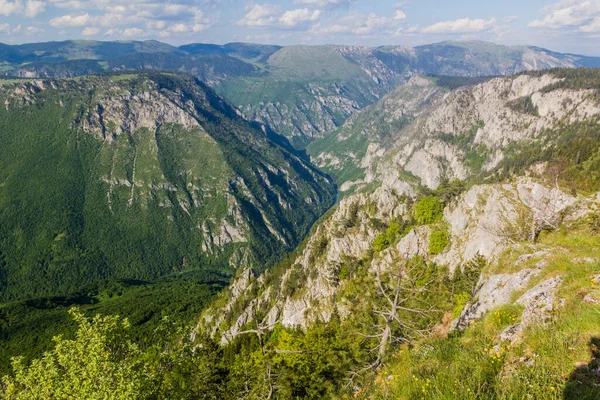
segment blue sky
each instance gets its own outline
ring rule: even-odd
[[[0,0],[0,42],[17,43],[73,39],[118,40],[138,40],[155,39],[176,45],[193,42],[220,43],[239,41],[278,44],[340,44],[373,46],[384,45],[416,45],[446,40],[485,40],[508,45],[536,45],[558,51],[595,55],[600,55],[600,0],[464,0],[460,1],[420,0],[291,0],[278,1],[208,0]]]

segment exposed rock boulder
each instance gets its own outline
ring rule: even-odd
[[[457,328],[464,329],[473,321],[480,320],[486,313],[495,308],[511,303],[513,299],[514,294],[527,288],[529,281],[541,272],[537,269],[525,269],[513,274],[500,274],[491,276],[482,283],[476,292],[473,302],[464,309],[458,321]]]
[[[517,299],[516,303],[524,307],[520,323],[507,327],[501,335],[501,340],[513,341],[518,340],[524,329],[534,324],[543,324],[552,316],[552,312],[564,304],[564,300],[558,299],[554,292],[562,282],[562,276],[547,279],[530,289]]]

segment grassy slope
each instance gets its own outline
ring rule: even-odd
[[[513,305],[501,307],[488,313],[483,320],[472,325],[462,334],[452,334],[446,339],[427,339],[410,348],[402,349],[391,357],[388,366],[380,372],[371,387],[364,390],[376,398],[411,399],[415,398],[438,399],[522,399],[526,398],[545,399],[598,399],[600,389],[591,383],[599,383],[593,373],[577,366],[592,361],[597,357],[600,340],[600,306],[583,302],[585,295],[600,296],[600,290],[591,279],[600,273],[600,235],[591,233],[585,224],[563,228],[542,236],[535,250],[549,250],[553,255],[544,271],[530,286],[550,277],[562,275],[564,279],[557,296],[565,300],[565,305],[558,308],[551,321],[544,325],[534,325],[526,330],[522,342],[512,345],[499,339],[499,334],[508,326],[519,320],[522,309]],[[520,255],[532,252],[531,248],[524,246],[519,249],[507,252],[487,273],[514,272],[514,262]],[[536,258],[518,268],[532,267],[541,259]],[[590,258],[597,261],[591,262],[581,261]]]

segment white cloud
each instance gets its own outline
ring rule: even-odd
[[[595,33],[600,32],[600,16],[598,16],[585,25],[581,26],[579,29],[580,32],[589,33]]]
[[[462,19],[443,21],[430,25],[422,29],[421,32],[426,33],[438,34],[474,33],[488,31],[497,28],[497,22],[495,18],[485,19],[478,19],[462,18]]]
[[[394,16],[394,20],[401,21],[406,20],[407,16],[406,15],[402,10],[398,9],[395,14]]]
[[[353,3],[353,0],[295,0],[294,2],[295,4],[311,6],[311,7],[323,10],[324,9],[332,9],[340,7],[346,7]]]
[[[185,33],[189,31],[190,30],[187,25],[186,25],[182,23],[178,23],[170,26],[168,30],[171,32],[178,33]]]
[[[49,21],[50,26],[55,27],[81,27],[90,24],[92,17],[87,13],[76,15],[62,15],[64,16],[54,18]]]
[[[81,9],[85,7],[84,1],[76,0],[50,0],[50,3],[55,7],[59,8],[76,9]]]
[[[542,11],[544,18],[531,21],[527,27],[540,28],[558,29],[566,27],[571,27],[583,25],[591,20],[600,14],[600,0],[589,0],[585,1],[575,0],[562,0],[551,6],[545,7]]]
[[[197,23],[192,26],[192,30],[195,34],[196,33],[200,32],[210,27],[211,25],[209,24]]]
[[[46,32],[42,29],[34,26],[30,26],[26,28],[26,33],[30,35],[38,34],[41,33]]]
[[[2,23],[1,25],[0,23],[0,33],[5,34],[10,33],[11,28],[10,24],[6,23]]]
[[[147,21],[146,23],[146,27],[149,29],[163,30],[166,26],[166,22],[162,20],[158,20],[160,21]]]
[[[138,37],[143,35],[144,33],[144,31],[142,29],[138,28],[128,28],[123,31],[123,35],[127,37]]]
[[[82,35],[85,36],[95,36],[99,34],[100,32],[100,28],[96,27],[87,27],[82,30]]]
[[[23,15],[30,18],[33,18],[44,12],[46,8],[46,2],[37,0],[0,0],[0,15],[7,16],[14,14],[18,14]]]
[[[287,11],[279,18],[279,22],[288,27],[295,27],[299,25],[304,23],[317,21],[321,15],[321,11],[317,10],[311,11],[306,8],[302,9]]]
[[[14,1],[0,0],[0,14],[6,16],[8,16],[14,13],[22,12],[23,8],[23,5],[21,1],[17,0]]]
[[[206,15],[200,7],[204,4],[216,5],[215,0],[127,0],[48,0],[48,5],[70,11],[64,15],[53,18],[49,21],[50,26],[67,28],[72,27],[107,28],[106,35],[110,36],[161,35],[185,35],[207,29],[216,23],[219,18],[218,14],[212,15]],[[27,0],[35,3],[41,0]]]
[[[257,4],[247,7],[246,13],[242,19],[236,22],[239,26],[256,27],[295,28],[306,25],[312,22],[316,22],[322,14],[322,10],[310,10],[307,8],[283,11],[279,5],[267,4]]]
[[[262,5],[256,4],[250,7],[247,7],[247,11],[243,18],[237,22],[240,26],[256,27],[264,27],[276,23],[281,12],[281,8],[278,6],[270,4],[264,4]]]
[[[365,14],[354,12],[340,19],[335,23],[329,26],[324,27],[319,24],[314,26],[312,30],[314,34],[343,34],[370,35],[378,32],[382,32],[397,26],[397,22],[390,18],[377,16],[375,13]]]
[[[42,1],[32,0],[28,0],[25,4],[25,8],[24,12],[25,16],[32,18],[33,18],[44,12],[46,8],[46,3]]]

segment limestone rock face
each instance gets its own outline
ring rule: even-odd
[[[502,340],[514,341],[518,340],[524,329],[533,324],[544,324],[551,316],[553,311],[564,304],[564,300],[558,299],[554,292],[562,282],[562,276],[547,279],[529,290],[517,299],[516,303],[524,307],[520,323],[507,327],[501,335]]]
[[[435,258],[437,263],[453,267],[472,259],[478,254],[492,260],[510,244],[527,238],[533,226],[537,229],[554,227],[570,214],[566,213],[578,201],[572,196],[568,195],[557,189],[547,187],[527,178],[522,178],[511,184],[474,186],[455,203],[445,209],[444,218],[448,223],[452,242],[449,249]]]
[[[343,191],[351,192],[373,182],[383,183],[393,187],[395,181],[405,181],[407,171],[427,187],[437,188],[443,179],[465,179],[477,174],[491,174],[505,158],[509,146],[534,140],[545,143],[549,131],[556,127],[559,121],[563,124],[572,124],[600,117],[600,103],[596,99],[592,90],[557,89],[544,90],[561,80],[549,73],[540,76],[520,75],[515,77],[495,78],[473,86],[465,86],[449,92],[437,86],[433,81],[420,77],[414,77],[387,95],[382,100],[358,112],[328,138],[309,146],[308,150],[318,166],[335,176],[339,175],[338,181]],[[361,176],[359,180],[348,180],[343,172],[353,170],[353,176]],[[523,102],[530,102],[531,110],[522,109]]]
[[[344,199],[313,233],[305,248],[279,281],[267,287],[257,299],[251,300],[245,310],[227,331],[218,333],[227,341],[234,337],[239,328],[247,323],[254,307],[261,304],[263,320],[253,321],[265,329],[272,329],[278,322],[287,327],[306,328],[316,321],[329,321],[334,312],[342,318],[352,317],[340,295],[345,278],[340,278],[340,268],[346,263],[359,260],[372,252],[373,242],[381,230],[374,222],[409,217],[406,199],[395,191],[381,187],[369,194],[357,194]],[[465,192],[448,205],[444,211],[442,224],[448,227],[451,243],[440,255],[429,255],[429,239],[433,229],[429,226],[419,226],[410,230],[393,246],[372,255],[368,270],[373,274],[393,271],[403,259],[419,256],[449,268],[451,273],[462,273],[456,268],[479,256],[483,256],[491,263],[495,263],[499,255],[519,241],[528,240],[530,229],[537,217],[558,224],[569,219],[571,211],[580,216],[588,198],[577,199],[554,188],[548,188],[530,178],[521,178],[510,184],[477,185]],[[513,266],[518,272],[497,274],[481,278],[472,301],[464,309],[454,326],[460,329],[481,318],[492,309],[515,302],[515,296],[528,290],[532,281],[542,273],[549,255],[545,252],[536,252],[519,257]],[[557,278],[529,291],[519,300],[526,309],[519,329],[530,323],[544,318],[557,301],[549,293],[561,283]],[[242,299],[257,288],[249,288],[243,291],[229,290],[233,302]],[[532,259],[540,259],[534,268],[519,267]],[[225,318],[226,312],[208,311],[212,318]]]

